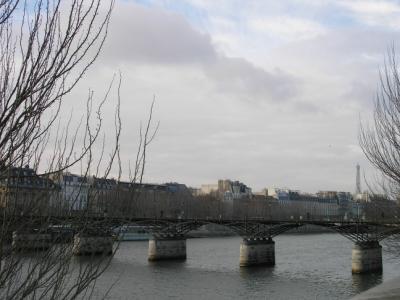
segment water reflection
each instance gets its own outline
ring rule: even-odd
[[[175,260],[166,260],[152,261],[148,261],[148,266],[155,270],[160,269],[167,269],[172,271],[170,272],[178,271],[185,268],[187,265],[187,261],[184,259],[177,259]]]
[[[351,273],[351,255],[352,243],[335,234],[318,234],[314,235],[284,235],[276,237],[276,265],[272,267],[265,266],[246,268],[239,268],[239,250],[241,237],[191,239],[187,241],[187,251],[188,257],[186,261],[167,261],[147,262],[148,243],[144,242],[123,243],[104,275],[99,278],[96,293],[101,296],[109,288],[111,283],[117,282],[108,299],[203,299],[271,299],[275,300],[302,299],[320,299],[329,300],[348,299],[360,292],[399,275],[400,261],[397,254],[389,255],[384,246],[383,265],[383,274],[359,275]]]
[[[247,281],[250,281],[256,278],[260,278],[267,279],[273,276],[274,272],[274,266],[254,266],[250,267],[241,267],[239,270],[241,278]]]
[[[374,274],[353,274],[352,277],[352,287],[355,292],[355,293],[359,293],[373,286],[375,286],[381,283],[382,283],[383,277],[382,273],[376,273]]]

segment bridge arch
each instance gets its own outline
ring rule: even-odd
[[[275,246],[274,237],[294,228],[298,228],[308,224],[323,227],[338,233],[355,243],[352,252],[352,273],[377,272],[382,271],[382,248],[379,242],[389,236],[400,233],[400,223],[387,224],[368,222],[343,222],[303,220],[296,221],[292,220],[286,221],[256,220],[213,220],[205,219],[201,220],[191,219],[182,220],[170,219],[144,219],[140,220],[129,220],[129,224],[142,226],[154,236],[149,242],[149,260],[186,258],[186,237],[189,232],[207,224],[216,224],[229,228],[243,238],[240,248],[240,266],[262,265],[275,265]]]
[[[129,221],[128,224],[143,226],[144,230],[158,237],[185,236],[191,231],[195,230],[204,225],[213,224],[223,226],[228,228],[243,238],[272,238],[288,231],[292,229],[301,227],[307,225],[312,225],[322,227],[338,233],[353,242],[358,243],[356,242],[380,241],[392,235],[400,234],[400,226],[397,224],[386,224],[366,222],[334,222],[312,221],[276,221],[254,220],[178,220],[156,219]]]

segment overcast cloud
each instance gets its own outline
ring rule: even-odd
[[[368,119],[371,113],[371,106],[378,83],[378,73],[388,46],[399,41],[400,25],[397,17],[400,11],[400,4],[390,1],[231,1],[183,0],[179,1],[147,0],[121,0],[116,3],[108,38],[102,55],[71,97],[75,102],[86,93],[88,86],[102,93],[114,72],[121,71],[123,75],[122,90],[123,145],[122,158],[127,161],[135,150],[139,122],[144,119],[152,98],[156,95],[155,119],[160,120],[160,130],[149,151],[149,159],[145,176],[145,181],[158,182],[178,181],[193,186],[215,182],[220,178],[239,179],[256,190],[269,186],[289,187],[311,192],[322,190],[343,190],[353,192],[355,188],[355,165],[359,162],[366,172],[372,172],[364,158],[357,140],[359,118]]]

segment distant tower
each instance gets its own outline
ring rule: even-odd
[[[361,193],[361,189],[360,174],[360,166],[358,163],[356,166],[357,173],[356,176],[356,194],[360,194]]]

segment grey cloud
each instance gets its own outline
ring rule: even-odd
[[[323,109],[320,107],[311,102],[310,102],[299,100],[300,101],[295,101],[293,104],[294,110],[298,112],[311,113],[319,113],[323,112]]]
[[[400,32],[376,30],[368,30],[364,28],[353,28],[346,30],[333,30],[324,35],[308,41],[295,42],[279,47],[272,52],[270,58],[272,62],[283,61],[284,69],[289,69],[294,66],[299,70],[297,76],[302,77],[307,86],[306,93],[298,96],[297,100],[303,99],[328,113],[336,112],[341,113],[358,113],[363,110],[371,109],[370,105],[374,97],[379,80],[379,68],[383,65],[385,53],[392,43],[400,39]]]
[[[104,56],[113,62],[117,61],[121,62],[128,61],[159,63],[178,63],[187,62],[206,61],[214,59],[216,54],[208,35],[202,34],[194,30],[183,17],[177,14],[166,12],[159,9],[150,9],[139,5],[117,2],[111,23],[108,38],[104,50]]]
[[[234,94],[243,100],[258,101],[268,100],[277,101],[284,101],[296,95],[298,82],[294,77],[282,71],[278,70],[271,72],[266,71],[253,65],[244,59],[238,58],[232,58],[220,57],[217,62],[207,67],[205,71],[208,75],[214,79],[215,87],[218,92],[225,93]]]
[[[202,71],[212,83],[215,93],[231,96],[233,94],[242,100],[255,102],[266,101],[278,101],[290,99],[297,91],[297,83],[295,78],[280,70],[267,71],[257,67],[244,59],[227,57],[222,53],[217,53],[209,35],[201,33],[194,29],[182,16],[159,9],[149,8],[134,4],[119,3],[114,14],[106,46],[104,50],[104,59],[110,64],[145,64],[149,66],[162,65],[177,69],[183,65],[192,65]]]
[[[347,90],[344,91],[343,96],[346,99],[357,102],[362,105],[366,109],[372,111],[373,109],[373,103],[376,92],[378,89],[378,82],[370,82],[370,80],[365,80],[359,79],[353,81]]]
[[[293,42],[278,49],[280,55],[294,57],[304,59],[308,59],[316,63],[322,63],[330,67],[334,60],[335,66],[340,65],[344,65],[355,62],[359,66],[368,62],[363,55],[369,55],[373,64],[375,60],[380,59],[388,48],[392,43],[400,40],[400,33],[392,31],[372,30],[368,30],[360,28],[354,28],[356,29],[340,30],[331,31],[324,35],[308,41]]]

